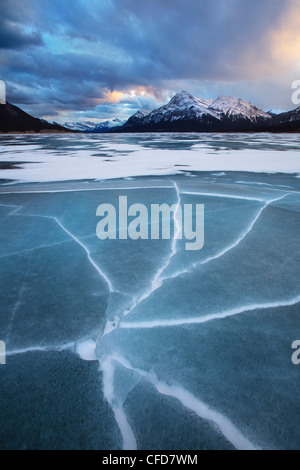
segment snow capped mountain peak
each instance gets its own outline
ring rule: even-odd
[[[66,128],[72,130],[83,132],[91,130],[93,130],[96,124],[96,123],[89,121],[83,121],[81,122],[66,122],[62,125]]]
[[[252,120],[250,121],[255,121],[259,118],[270,118],[271,116],[255,106],[251,103],[242,99],[229,96],[220,95],[210,106],[210,109],[214,110],[217,112],[222,113],[227,117],[234,119],[239,118],[244,118]]]
[[[221,95],[215,100],[213,102],[210,107],[218,111],[222,112],[226,114],[229,113],[233,113],[236,111],[240,110],[240,109],[243,105],[247,108],[252,107],[251,103],[244,101],[239,98],[228,96]]]
[[[118,118],[113,118],[113,119],[102,122],[83,121],[81,122],[68,122],[64,123],[64,127],[68,129],[83,132],[104,132],[112,128],[123,125],[125,121]]]
[[[100,131],[107,130],[121,125],[125,123],[124,119],[123,121],[118,118],[113,118],[113,119],[105,121],[103,121],[97,124],[94,129],[95,131],[99,130]]]
[[[119,125],[121,123],[125,123],[123,122],[125,121],[120,119],[116,117],[114,118],[110,121],[112,123],[115,123]],[[107,121],[105,122],[109,122],[109,121]]]
[[[142,120],[148,116],[150,112],[146,110],[139,110],[126,121],[124,125],[126,127],[135,125],[142,121]]]
[[[210,104],[215,100],[200,99],[193,96],[189,93],[183,90],[182,90],[176,94],[169,102],[166,106],[175,106],[183,108],[183,107],[188,108],[192,106],[200,107],[202,111],[210,106]]]
[[[147,110],[140,110],[138,111],[131,117],[135,116],[137,118],[142,118],[146,116],[151,112]]]
[[[213,100],[204,100],[196,98],[184,90],[182,90],[174,95],[172,99],[165,105],[159,108],[154,110],[145,118],[144,122],[153,123],[165,122],[170,120],[173,121],[187,119],[193,119],[200,120],[204,114],[218,119],[218,115],[214,111],[209,109],[209,106]]]
[[[216,100],[196,98],[185,90],[181,90],[172,97],[168,103],[160,107],[145,115],[141,110],[128,119],[124,127],[126,129],[141,131],[172,131],[195,132],[220,131],[245,130],[272,118],[271,115],[258,108],[249,102],[238,98],[220,95]]]
[[[181,91],[175,94],[168,104],[171,105],[180,105],[184,103],[190,102],[194,102],[195,100],[195,98],[190,94],[184,90],[181,90]]]
[[[183,90],[181,90],[175,94],[173,98],[177,96],[178,97],[182,96],[183,97],[188,97],[192,99],[194,98],[193,95],[192,95],[188,92],[187,91],[182,89]]]

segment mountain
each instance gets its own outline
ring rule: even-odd
[[[288,111],[285,110],[276,108],[275,109],[271,109],[267,111],[267,113],[274,116]]]
[[[259,131],[270,132],[300,132],[300,107],[296,108],[296,109],[286,112],[281,113],[273,116],[271,122],[262,127],[258,129]]]
[[[221,120],[227,118],[233,121],[242,121],[246,122],[249,121],[253,123],[259,122],[270,119],[270,115],[262,110],[258,108],[251,103],[247,101],[237,98],[232,97],[220,96],[209,106],[209,109],[219,114],[218,115]]]
[[[138,125],[150,112],[145,110],[140,110],[137,112],[132,116],[124,123],[123,128],[129,127],[127,128],[129,128],[132,126]]]
[[[96,125],[96,123],[89,121],[84,121],[82,122],[65,122],[63,125],[63,127],[74,131],[83,132],[90,131],[94,129]]]
[[[115,131],[124,132],[213,132],[240,131],[246,131],[252,129],[257,126],[261,126],[273,118],[271,115],[258,108],[249,102],[238,98],[221,96],[214,100],[199,99],[195,97],[183,90],[178,93],[165,105],[148,113],[140,111],[131,117],[122,127],[114,129]]]
[[[100,133],[107,132],[114,128],[118,126],[122,126],[126,121],[118,118],[114,118],[114,119],[96,123],[91,121],[73,122],[67,122],[62,125],[70,130],[77,131],[87,133]]]
[[[288,112],[275,113],[271,111],[267,113],[247,101],[238,98],[221,96],[214,100],[196,98],[185,91],[180,91],[167,104],[150,112],[143,110],[138,111],[125,122],[117,118],[99,123],[95,123],[91,121],[77,122],[67,122],[63,126],[56,123],[52,124],[44,120],[33,117],[10,103],[0,104],[0,133],[46,133],[69,132],[101,133],[106,132],[300,132],[300,107]]]
[[[107,132],[114,128],[118,126],[122,126],[126,121],[118,118],[114,118],[114,119],[96,123],[91,121],[73,122],[64,122],[63,126],[71,130],[87,133],[100,133]]]
[[[91,132],[97,133],[101,133],[110,131],[112,129],[121,126],[125,123],[125,120],[121,120],[118,118],[113,118],[115,119],[105,121],[97,124],[93,130]]]
[[[46,121],[41,119],[35,118],[23,111],[19,108],[7,102],[6,104],[0,104],[0,133],[14,132],[16,133],[20,132],[21,133],[27,132],[46,133],[69,132],[69,130],[57,124],[51,124]]]

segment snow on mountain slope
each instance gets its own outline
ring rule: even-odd
[[[123,125],[125,122],[125,120],[122,120],[118,118],[113,118],[115,119],[105,121],[103,122],[97,123],[93,131],[96,132],[100,131],[99,132],[108,130],[113,128],[119,126]]]
[[[65,127],[71,130],[74,130],[82,132],[103,132],[112,128],[123,125],[125,121],[118,118],[114,118],[114,119],[101,122],[84,121],[82,122],[68,122],[64,123],[64,127]]]
[[[125,122],[124,126],[128,126],[129,127],[137,124],[143,120],[149,113],[149,111],[145,110],[140,110],[133,115]]]
[[[176,120],[180,119],[193,118],[199,119],[205,114],[213,117],[219,119],[218,114],[213,110],[209,110],[209,106],[213,100],[206,100],[195,98],[186,91],[182,90],[175,95],[167,104],[159,108],[154,110],[145,118],[143,122],[148,123],[157,123],[161,121]]]
[[[220,114],[220,116],[223,115],[234,120],[239,119],[246,119],[255,122],[260,118],[267,119],[271,118],[271,115],[258,108],[251,103],[242,99],[233,97],[223,96],[219,96],[209,107],[209,109]]]
[[[176,94],[167,104],[156,109],[146,115],[142,110],[131,117],[124,125],[124,129],[130,128],[138,130],[178,130],[189,131],[202,130],[200,131],[213,130],[224,131],[252,125],[264,120],[271,119],[271,115],[258,108],[251,103],[238,98],[221,96],[214,100],[203,99],[194,97],[186,91],[182,90]]]
[[[288,127],[289,125],[293,126],[291,128],[292,131],[296,130],[300,128],[300,107],[290,111],[281,113],[273,117],[273,124],[277,126],[281,126]]]
[[[89,121],[84,121],[82,122],[66,122],[62,125],[65,127],[71,130],[79,131],[83,132],[95,129],[96,123]]]
[[[235,97],[221,96],[214,100],[197,98],[183,90],[173,96],[168,103],[150,112],[145,110],[140,110],[132,116],[125,122],[117,118],[103,122],[95,123],[88,121],[80,123],[65,123],[65,126],[73,130],[78,130],[82,132],[108,132],[116,127],[116,132],[123,131],[137,132],[158,131],[170,131],[197,132],[216,131],[220,132],[229,131],[235,131],[248,129],[258,125],[264,125],[267,121],[271,122],[273,116],[265,112],[247,101]]]

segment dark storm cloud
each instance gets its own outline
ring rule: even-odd
[[[94,108],[100,104],[96,100],[103,98],[103,90],[126,90],[139,86],[152,86],[158,96],[165,83],[181,80],[202,81],[208,80],[221,82],[252,79],[257,75],[260,65],[270,61],[269,45],[267,39],[268,31],[275,26],[289,5],[291,0],[253,0],[249,2],[242,0],[189,0],[73,0],[0,0],[1,11],[0,28],[0,53],[1,78],[8,82],[8,98],[20,104],[42,100],[51,110],[66,108],[70,110]]]
[[[0,18],[0,49],[14,49],[25,48],[32,45],[42,45],[43,43],[41,36],[35,32],[27,33],[22,30],[18,25],[11,24]]]
[[[23,49],[32,46],[39,46],[43,44],[41,32],[38,31],[39,27],[38,25],[36,29],[32,27],[30,18],[27,17],[30,10],[29,5],[27,12],[22,2],[14,0],[0,0],[0,49]]]

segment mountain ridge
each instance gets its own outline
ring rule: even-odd
[[[122,120],[116,117],[115,118],[101,122],[84,121],[74,122],[73,121],[64,123],[63,126],[68,129],[80,132],[89,133],[99,133],[106,132],[111,129],[115,127],[120,126],[124,124],[126,120]]]
[[[262,110],[251,103],[239,98],[220,96],[214,100],[208,100],[194,97],[189,93],[184,90],[175,94],[168,103],[148,113],[144,116],[140,114],[138,115],[141,111],[130,117],[124,125],[113,131],[136,132],[162,131],[197,132],[214,132],[237,131],[248,130],[258,125],[263,126],[268,120],[272,120],[272,115]],[[134,119],[135,115],[139,119]]]
[[[0,104],[0,133],[46,133],[68,133],[73,132],[58,124],[52,124],[42,119],[36,118],[30,115],[16,106],[7,102],[4,104]]]
[[[151,111],[145,110],[140,110],[128,118],[125,122],[117,118],[95,124],[93,121],[71,122],[61,125],[57,123],[50,123],[42,119],[35,118],[14,105],[8,103],[0,105],[0,133],[44,133],[59,132],[72,133],[76,132],[93,133],[115,132],[119,133],[126,132],[251,132],[286,132],[300,132],[300,106],[293,110],[279,113],[266,112],[251,103],[240,98],[230,97],[222,95],[215,99],[206,99],[196,98],[183,89],[172,97],[168,103]]]

